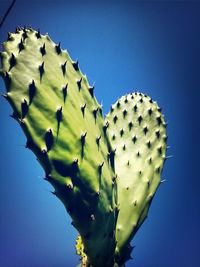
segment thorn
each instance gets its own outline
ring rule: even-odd
[[[10,88],[11,79],[9,73],[6,71],[7,72],[3,73],[3,78],[6,85],[7,91],[8,91],[9,86]]]
[[[77,85],[80,92],[81,86],[82,78],[81,76],[80,80],[77,81]]]
[[[151,164],[152,162],[152,158],[149,158],[148,163]]]
[[[147,146],[150,150],[151,146],[151,142],[149,140],[147,143]]]
[[[161,154],[162,156],[162,146],[157,149],[160,156]]]
[[[78,162],[78,158],[76,158],[73,160],[74,161],[72,162],[77,164]]]
[[[110,111],[111,114],[114,110],[113,106],[111,106]]]
[[[25,27],[23,30],[23,34],[22,35],[24,41],[27,37],[28,38],[27,32]]]
[[[145,135],[147,134],[148,130],[148,128],[146,127],[144,127],[143,131]]]
[[[20,29],[21,28],[17,27],[15,29],[15,33],[19,33]]]
[[[41,151],[43,155],[46,155],[47,154],[47,150],[43,148]]]
[[[162,183],[163,183],[167,181],[168,180],[164,179],[159,182]]]
[[[67,61],[65,61],[61,66],[62,72],[64,77],[66,74],[66,67]]]
[[[124,101],[125,103],[129,103],[128,102],[127,95]]]
[[[9,72],[16,64],[16,59],[13,53],[12,52],[9,62],[10,63]]]
[[[84,134],[81,134],[81,141],[83,147],[85,145],[85,141],[87,133],[86,131]]]
[[[138,151],[137,153],[137,157],[140,157],[140,152]]]
[[[79,66],[78,59],[76,62],[72,62],[72,64],[75,70],[78,71],[79,71]]]
[[[116,137],[115,134],[113,134],[112,139],[113,140],[115,140]]]
[[[124,152],[126,149],[126,145],[124,143],[123,148]]]
[[[134,112],[138,111],[137,110],[137,105],[135,105],[133,109],[134,109]]]
[[[128,159],[127,165],[129,166],[130,165],[130,161]]]
[[[18,43],[19,53],[24,49],[24,46],[22,38],[21,39],[21,40],[19,44]]]
[[[163,139],[166,144],[167,144],[168,136],[164,136]]]
[[[33,98],[34,97],[36,92],[36,88],[34,80],[31,81],[33,82],[29,84],[29,90],[28,88],[29,94],[29,106],[32,102]]]
[[[2,94],[2,96],[3,97],[7,100],[8,100],[8,95],[9,94],[6,93]]]
[[[45,134],[45,141],[47,149],[47,151],[51,150],[53,143],[54,139],[53,141],[53,133],[51,128],[47,130]]]
[[[106,121],[103,127],[103,131],[105,135],[106,133],[106,131],[109,126],[109,122],[107,121]]]
[[[134,206],[138,205],[137,204],[137,200],[134,201]]]
[[[123,117],[125,118],[127,114],[127,110],[125,108],[123,111]]]
[[[153,111],[152,111],[151,107],[148,111],[148,113],[151,117]]]
[[[25,98],[21,104],[22,120],[24,117],[25,117],[28,111],[28,104],[26,99]]]
[[[91,96],[94,97],[94,86],[89,86],[89,88],[88,89]]]
[[[163,110],[161,109],[163,108],[159,107],[157,108],[158,112],[161,112]]]
[[[116,123],[118,119],[117,115],[116,114],[113,118],[114,125],[115,123],[116,125]]]
[[[162,122],[161,117],[162,116],[158,116],[156,119],[159,126],[160,126]]]
[[[58,108],[56,112],[56,116],[58,123],[60,123],[62,119],[62,106]]]
[[[100,134],[96,139],[96,141],[98,148],[99,148],[101,136]]]
[[[141,124],[142,120],[143,119],[141,115],[138,117],[139,126]]]
[[[35,35],[36,35],[37,39],[41,38],[40,30],[38,28],[38,30]]]
[[[45,44],[45,42],[41,48],[40,46],[40,51],[42,55],[42,58],[46,53]]]
[[[90,216],[92,221],[96,220],[95,219],[95,218],[94,214],[90,214],[92,215]]]
[[[84,117],[86,105],[86,102],[85,104],[81,106],[81,110],[83,117]]]
[[[133,126],[133,124],[131,120],[128,125],[129,126],[129,130],[130,132]]]
[[[61,51],[60,42],[59,41],[58,45],[55,46],[55,49],[58,55],[59,53],[60,55]]]
[[[13,38],[10,32],[8,32],[7,35],[7,41],[12,41],[13,39]]]
[[[142,102],[143,104],[143,99],[142,98],[139,100],[141,104]]]
[[[65,104],[67,93],[68,84],[66,84],[62,89],[64,102]]]
[[[160,137],[160,131],[158,129],[155,133],[157,138],[159,139]]]
[[[153,101],[151,97],[149,101],[151,103],[153,103]]]
[[[104,160],[98,167],[98,170],[101,177],[102,172],[102,168],[104,164]]]
[[[117,108],[121,107],[120,106],[120,101],[118,101],[117,104]]]
[[[135,135],[132,139],[133,143],[135,144],[137,140],[137,137]]]
[[[156,170],[157,173],[160,173],[160,168],[159,166]]]
[[[95,123],[96,121],[97,115],[98,107],[94,109],[93,110],[93,114],[95,119]]]
[[[40,77],[40,82],[41,82],[43,74],[44,74],[44,60],[41,65],[40,65],[38,69],[39,69]]]
[[[120,128],[120,136],[122,137],[124,133],[123,127],[121,130]]]

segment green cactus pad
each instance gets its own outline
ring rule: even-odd
[[[116,229],[116,239],[117,243],[116,250],[116,260],[119,264],[123,264],[126,260],[130,258],[130,254],[133,248],[129,245],[131,240],[147,216],[150,204],[160,182],[161,173],[166,156],[166,125],[160,109],[156,103],[149,97],[140,93],[134,93],[123,97],[114,104],[105,119],[108,125],[107,134],[111,145],[110,150],[111,158],[111,164],[115,170],[118,191],[119,213]]]
[[[55,188],[54,194],[61,200],[72,218],[72,223],[77,229],[81,235],[89,262],[96,267],[111,266],[113,262],[113,252],[115,248],[115,237],[114,232],[116,220],[116,202],[115,193],[116,187],[113,183],[113,170],[106,160],[108,151],[107,138],[104,133],[104,123],[101,108],[94,96],[93,87],[89,86],[87,79],[80,71],[78,62],[73,62],[66,51],[62,50],[59,44],[55,44],[48,35],[43,35],[38,31],[24,28],[17,29],[15,33],[8,35],[8,39],[3,45],[1,56],[2,67],[1,74],[5,82],[7,93],[4,95],[13,108],[13,116],[21,126],[27,138],[27,148],[32,150],[45,170],[46,178]]]

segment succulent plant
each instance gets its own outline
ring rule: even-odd
[[[72,224],[78,231],[80,236],[77,240],[77,252],[82,259],[82,266],[102,267],[123,266],[130,257],[132,249],[130,242],[138,229],[146,218],[150,204],[160,182],[161,173],[166,155],[166,125],[160,109],[154,101],[149,97],[140,93],[134,93],[123,97],[113,105],[108,115],[104,118],[101,107],[94,96],[94,87],[89,85],[87,79],[80,70],[78,62],[73,61],[65,50],[61,49],[60,43],[56,44],[51,40],[48,34],[43,35],[38,31],[28,28],[17,28],[15,33],[9,33],[7,41],[3,43],[3,50],[1,54],[1,75],[4,80],[7,92],[3,95],[13,108],[13,117],[20,125],[27,138],[26,147],[32,150],[45,171],[45,179],[52,184],[55,189],[54,194],[61,200],[72,219]]]

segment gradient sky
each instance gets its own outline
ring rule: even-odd
[[[190,2],[176,1],[165,2],[161,1],[60,1],[27,1],[17,0],[15,5],[0,32],[0,43],[6,39],[8,31],[14,31],[16,26],[31,26],[36,29],[40,28],[42,33],[48,33],[55,42],[61,41],[62,47],[67,49],[73,59],[79,59],[81,70],[87,74],[90,83],[95,82],[95,91],[97,99],[104,104],[104,113],[108,112],[111,104],[115,102],[118,97],[132,91],[141,91],[151,96],[162,108],[168,123],[169,147],[168,154],[174,157],[166,163],[162,178],[168,180],[159,189],[152,204],[147,220],[138,232],[132,244],[136,246],[133,253],[133,261],[128,262],[127,267],[200,267],[200,177],[198,169],[199,157],[199,137],[200,58],[200,3],[194,1]],[[49,192],[53,189],[42,179],[44,174],[42,169],[31,152],[24,149],[25,138],[20,128],[15,121],[10,119],[11,109],[2,97],[0,103],[0,219],[0,267],[73,267],[79,262],[74,249],[74,241],[77,234],[74,228],[70,225],[71,221],[60,202]],[[9,2],[0,0],[0,17],[4,14]],[[4,83],[0,81],[1,92],[4,92]]]

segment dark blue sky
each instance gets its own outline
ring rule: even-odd
[[[14,31],[16,26],[30,25],[34,28],[40,28],[42,33],[48,32],[52,39],[56,42],[61,41],[62,47],[67,49],[73,59],[79,59],[81,69],[88,77],[91,83],[95,82],[95,91],[99,102],[103,102],[105,114],[109,109],[110,105],[115,102],[117,98],[131,91],[139,90],[151,96],[162,107],[166,119],[169,123],[168,130],[170,148],[167,154],[175,156],[166,163],[162,178],[168,180],[158,191],[150,209],[149,217],[137,234],[133,243],[136,247],[133,254],[134,260],[128,263],[126,267],[200,267],[199,249],[200,245],[200,177],[198,169],[200,148],[199,143],[200,62],[200,3],[196,2],[132,1],[26,1],[18,0],[0,32],[0,42],[6,39],[8,31]],[[78,262],[73,245],[77,233],[70,224],[70,220],[61,203],[50,193],[51,187],[42,180],[43,171],[32,153],[24,149],[25,139],[21,130],[17,124],[9,118],[11,109],[2,97],[0,101],[0,190],[0,267],[73,267]],[[4,14],[9,2],[0,0],[0,17]],[[0,81],[1,92],[4,92],[4,84]]]

